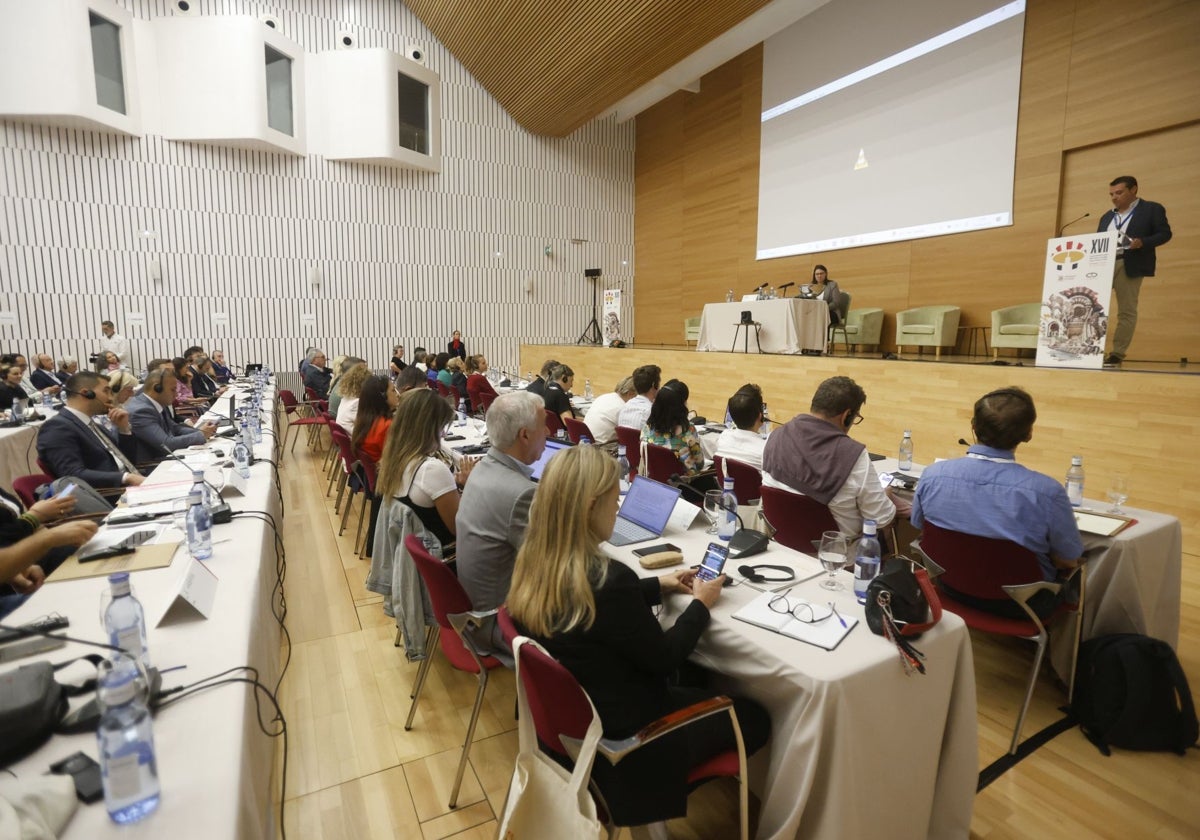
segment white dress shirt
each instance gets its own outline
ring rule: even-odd
[[[652,406],[651,400],[643,395],[637,395],[626,403],[619,413],[617,425],[636,429],[640,431],[648,419]]]
[[[588,410],[584,420],[590,431],[594,444],[607,444],[615,439],[615,428],[618,423],[618,417],[626,402],[619,394],[611,391],[597,396]]]
[[[855,536],[861,534],[863,519],[874,519],[880,529],[892,522],[896,514],[896,507],[884,490],[865,447],[843,485],[830,502],[828,506],[843,535]],[[763,485],[798,493],[796,489],[773,479],[769,473],[763,472]]]
[[[100,346],[103,351],[111,351],[117,356],[122,365],[128,368],[131,362],[130,353],[130,346],[128,340],[118,333],[114,332],[112,336],[102,338],[100,342]]]
[[[714,456],[726,459],[733,459],[751,465],[761,471],[762,467],[763,452],[766,440],[757,432],[736,428],[724,430],[718,438]]]

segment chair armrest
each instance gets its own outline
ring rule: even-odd
[[[715,714],[729,714],[736,724],[732,699],[723,695],[701,701],[666,715],[648,724],[635,734],[623,739],[601,739],[598,750],[602,754],[614,765],[633,751],[691,723]]]
[[[475,629],[482,627],[485,619],[496,616],[499,608],[483,611],[469,611],[461,613],[447,614],[446,618],[454,629],[460,636],[465,633],[468,628]]]

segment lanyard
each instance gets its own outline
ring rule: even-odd
[[[1015,459],[1000,458],[991,456],[984,455],[980,453],[972,453],[968,452],[965,457],[973,459],[987,461],[1002,464],[1016,464]]]
[[[1116,232],[1121,233],[1123,232],[1123,228],[1129,220],[1137,204],[1130,206],[1123,219],[1115,209],[1113,215],[1113,222]]]

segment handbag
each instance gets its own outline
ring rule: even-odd
[[[65,691],[54,679],[54,667],[48,662],[43,661],[29,664],[0,675],[0,766],[7,765],[36,750],[51,736],[68,709],[68,702]]]
[[[535,726],[523,683],[520,677],[520,646],[537,643],[525,637],[517,637],[512,646],[517,669],[519,750],[498,834],[500,840],[548,840],[602,838],[608,836],[605,828],[598,818],[596,808],[587,788],[598,744],[602,735],[602,726],[598,714],[592,708],[592,719],[580,749],[573,771],[569,772],[542,753],[538,746]]]
[[[925,567],[906,557],[899,556],[888,560],[868,586],[865,607],[867,625],[874,634],[883,636],[896,645],[907,672],[918,671],[924,675],[923,654],[907,640],[917,638],[940,621],[942,610],[940,599]]]

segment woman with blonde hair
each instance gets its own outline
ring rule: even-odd
[[[506,606],[518,629],[538,641],[575,676],[598,710],[606,738],[624,738],[664,715],[718,694],[706,688],[671,685],[670,677],[684,664],[707,624],[725,578],[703,581],[689,570],[640,579],[627,565],[604,556],[600,544],[611,536],[619,503],[619,471],[616,460],[597,447],[579,446],[562,452],[549,461],[533,501],[524,542],[517,555]],[[638,825],[685,815],[688,769],[736,745],[736,737],[726,715],[709,717],[635,752],[615,767],[599,759],[592,770],[618,825]],[[771,723],[764,709],[751,700],[734,700],[747,755],[766,743]],[[651,609],[671,593],[692,597],[669,630],[661,628]]]
[[[361,391],[364,383],[372,374],[364,361],[348,369],[339,379],[336,391],[341,397],[336,410],[336,421],[348,434],[353,432],[354,424],[358,411]]]
[[[425,526],[444,546],[454,541],[461,486],[465,485],[474,463],[465,459],[457,472],[452,472],[449,464],[441,455],[442,432],[455,414],[448,403],[430,389],[411,389],[400,396],[379,463],[376,489],[381,499],[399,501],[410,507]]]
[[[113,408],[122,407],[126,401],[132,397],[138,383],[137,377],[125,370],[118,370],[107,375],[113,397]]]
[[[485,410],[485,402],[489,402],[497,397],[497,393],[488,380],[486,375],[489,369],[486,357],[482,354],[478,354],[468,357],[466,365],[466,386],[470,404],[476,413]]]

